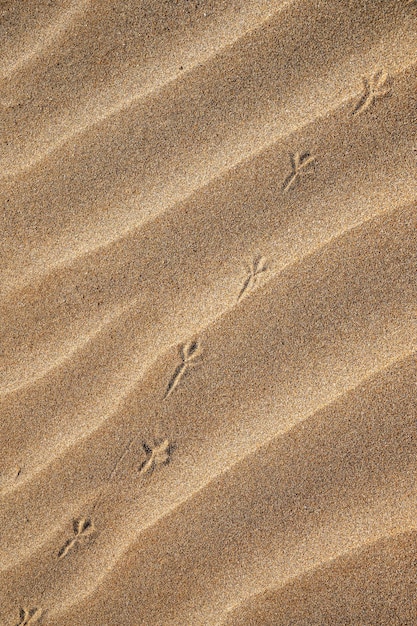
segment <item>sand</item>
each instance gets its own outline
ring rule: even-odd
[[[408,626],[417,624],[417,193],[417,2],[397,0],[3,0],[0,9],[0,625],[85,626]]]

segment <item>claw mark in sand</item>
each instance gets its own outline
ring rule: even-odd
[[[58,558],[64,558],[76,543],[77,543],[83,538],[89,535],[93,532],[94,528],[92,523],[90,519],[86,518],[86,519],[83,518],[78,520],[74,520],[73,525],[74,537],[68,540],[60,550],[58,554]]]
[[[172,451],[172,447],[168,439],[164,439],[162,442],[156,445],[152,448],[145,444],[143,446],[147,456],[146,460],[142,464],[139,469],[140,473],[144,474],[149,472],[153,472],[157,465],[164,465],[169,462]]]
[[[366,110],[378,99],[388,96],[391,92],[391,87],[387,83],[389,76],[387,73],[381,70],[376,73],[369,79],[365,77],[362,79],[363,83],[363,94],[352,112],[354,116]]]
[[[20,608],[20,622],[15,626],[25,626],[34,624],[38,622],[42,614],[42,609],[36,608],[32,608],[28,610],[24,608]]]
[[[301,171],[316,160],[316,157],[313,156],[308,152],[301,154],[297,151],[291,158],[292,171],[286,179],[283,184],[283,189],[286,193],[295,182],[300,175]]]
[[[180,347],[180,354],[181,362],[176,369],[167,387],[164,397],[165,400],[176,388],[190,367],[196,364],[197,360],[201,354],[200,347],[198,341],[192,341]]]
[[[260,275],[268,270],[267,262],[264,257],[258,257],[254,259],[251,265],[247,267],[247,276],[243,284],[238,296],[237,300],[239,302],[247,290],[252,289],[255,285]]]

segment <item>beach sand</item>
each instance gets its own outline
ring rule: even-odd
[[[413,626],[417,622],[417,2],[393,0],[3,0],[0,11],[0,625],[87,626]]]

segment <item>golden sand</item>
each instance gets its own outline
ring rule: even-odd
[[[417,202],[417,2],[393,0],[5,0],[0,3],[0,626],[411,626],[417,624]]]

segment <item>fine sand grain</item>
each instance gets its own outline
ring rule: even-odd
[[[417,626],[417,2],[404,0],[2,0],[0,10],[0,626]]]

